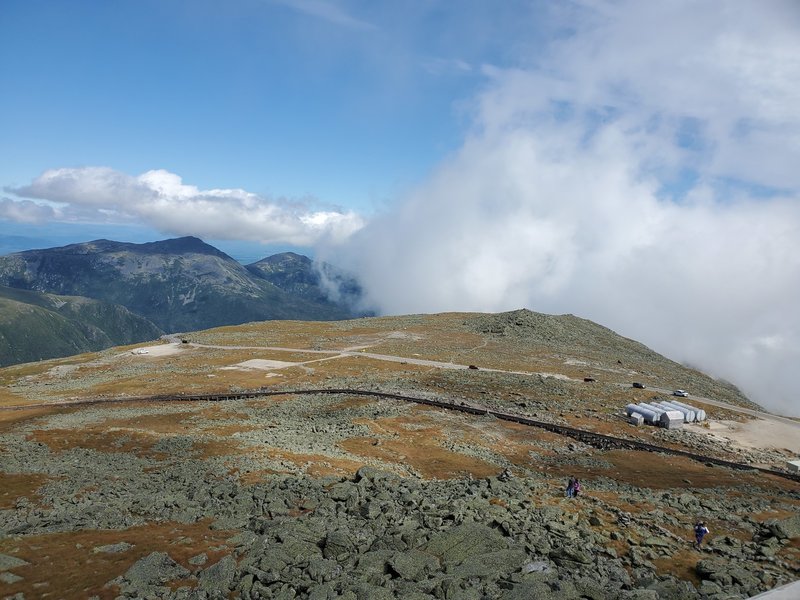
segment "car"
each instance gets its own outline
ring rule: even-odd
[[[681,389],[680,389],[673,391],[672,395],[674,396],[683,397],[687,397],[689,396],[688,392],[685,391]]]
[[[596,382],[596,379],[593,377],[584,377],[584,382]]]
[[[632,385],[633,388],[644,389],[645,389],[645,385],[642,383],[638,382],[634,382]]]
[[[474,365],[470,365],[469,364],[468,369],[473,370],[477,370],[479,369],[478,366]]]

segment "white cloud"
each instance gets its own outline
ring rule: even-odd
[[[546,53],[521,59],[517,69],[485,68],[490,83],[475,104],[475,126],[460,150],[389,213],[375,219],[341,245],[325,248],[325,259],[358,272],[371,303],[387,314],[457,310],[499,311],[525,306],[545,312],[580,314],[642,341],[673,358],[694,364],[740,385],[747,394],[771,408],[800,414],[793,371],[800,358],[800,172],[800,112],[800,43],[796,4],[790,3],[584,2],[561,16],[575,34],[556,40]]]
[[[28,200],[24,201],[16,201],[9,198],[3,198],[0,202],[0,218],[14,222],[33,224],[52,219],[56,216],[56,211],[50,206],[37,203]]]
[[[57,204],[55,209],[26,201],[5,200],[0,209],[5,217],[14,220],[46,220],[53,219],[92,222],[141,222],[169,235],[194,235],[213,239],[244,240],[266,243],[285,243],[300,246],[312,245],[323,240],[340,241],[362,226],[362,218],[350,211],[316,210],[304,203],[267,199],[241,189],[221,189],[201,190],[194,186],[184,184],[179,176],[163,170],[154,170],[135,177],[104,167],[54,169],[45,172],[28,186],[10,191],[21,197],[38,199]]]

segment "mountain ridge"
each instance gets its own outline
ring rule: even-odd
[[[0,286],[0,366],[71,355],[155,339],[164,333],[148,320],[132,313],[122,306],[77,296],[62,296]]]
[[[256,321],[289,319],[312,320],[344,319],[357,315],[350,302],[330,300],[311,259],[293,253],[290,260],[282,255],[261,265],[271,265],[267,274],[257,266],[249,269],[225,253],[193,236],[178,238],[139,244],[102,239],[41,250],[28,250],[0,257],[0,285],[39,293],[90,298],[122,307],[150,322],[161,331],[169,333]],[[347,278],[333,267],[326,267],[344,282]]]

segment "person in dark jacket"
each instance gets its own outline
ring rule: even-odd
[[[709,530],[706,525],[704,521],[700,521],[694,525],[695,540],[694,547],[700,549],[702,543],[704,538],[709,532]]]
[[[570,476],[566,489],[566,497],[570,498],[574,497],[575,493],[575,485],[576,479],[574,476]]]

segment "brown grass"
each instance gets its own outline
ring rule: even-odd
[[[30,409],[0,410],[0,433],[11,430],[19,424],[24,423],[30,420],[58,412],[62,412],[66,409],[60,408],[32,408]]]
[[[686,547],[669,557],[652,559],[651,561],[656,567],[658,574],[669,574],[681,579],[689,581],[698,586],[701,581],[699,576],[697,575],[695,567],[698,562],[708,557],[707,555],[692,548],[691,541],[687,540]]]
[[[83,431],[67,429],[37,430],[28,436],[28,440],[45,444],[53,452],[62,452],[76,448],[87,449],[110,453],[131,453],[140,457],[163,458],[165,454],[152,451],[153,446],[157,443],[159,438],[149,434],[130,430],[118,431],[105,431],[92,428]]]
[[[641,451],[619,450],[613,450],[605,452],[596,451],[595,456],[611,463],[613,468],[568,466],[570,472],[580,478],[590,479],[594,477],[603,476],[639,487],[654,489],[729,487],[734,488],[747,484],[763,487],[775,487],[787,490],[796,490],[796,485],[789,481],[771,475],[737,471],[721,467],[709,467],[702,463],[683,457]],[[548,470],[558,470],[558,467],[550,466]]]
[[[116,587],[104,588],[107,582],[124,573],[138,560],[155,551],[167,552],[175,561],[190,569],[188,559],[203,552],[210,557],[206,566],[214,563],[229,552],[225,547],[225,540],[236,532],[210,529],[211,520],[207,519],[193,524],[155,523],[123,530],[94,530],[29,536],[0,540],[0,552],[29,561],[29,565],[13,569],[13,573],[25,578],[14,584],[4,584],[3,597],[21,593],[27,598],[56,598],[66,600],[83,600],[95,594],[104,600],[114,598],[119,594]],[[121,553],[95,553],[92,548],[120,542],[134,544],[133,548]]]
[[[446,479],[470,475],[480,478],[496,474],[500,470],[499,466],[473,457],[453,452],[442,446],[447,439],[441,425],[421,411],[416,411],[416,415],[384,418],[376,420],[358,419],[353,422],[366,425],[375,433],[376,437],[359,437],[345,440],[339,445],[350,453],[369,458],[376,458],[386,462],[410,466],[426,478],[435,479]]]
[[[772,519],[783,519],[792,517],[798,514],[797,511],[793,511],[777,509],[770,509],[768,510],[751,514],[750,517],[757,522],[763,522]]]
[[[49,476],[38,474],[26,474],[4,473],[0,472],[0,509],[10,509],[14,507],[16,500],[21,497],[25,497],[34,503],[38,501],[39,497],[36,491],[49,480]]]

